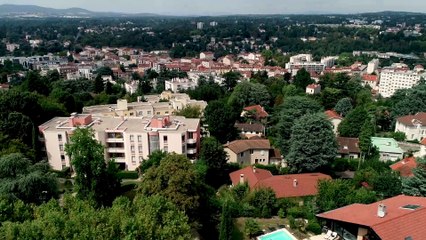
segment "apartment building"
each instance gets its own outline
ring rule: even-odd
[[[64,150],[65,144],[69,143],[70,137],[78,127],[94,129],[95,139],[102,143],[105,147],[105,160],[114,159],[123,170],[135,170],[140,164],[145,159],[154,151],[159,150],[181,154],[185,154],[189,159],[196,159],[200,146],[200,119],[188,119],[178,116],[129,117],[130,118],[120,117],[93,116],[90,114],[78,114],[74,113],[69,117],[56,117],[38,127],[42,137],[40,139],[44,144],[48,162],[56,170],[61,170],[66,167],[70,167],[70,160]]]
[[[413,71],[404,68],[402,69],[386,69],[381,72],[380,77],[379,92],[382,96],[386,98],[390,97],[399,89],[406,89],[411,88],[419,82],[421,78],[426,78],[426,73]]]
[[[167,80],[165,82],[165,90],[169,90],[175,93],[186,90],[195,88],[198,86],[198,82],[185,78],[173,78],[175,79]]]
[[[315,72],[320,73],[324,71],[326,66],[327,65],[331,64],[331,59],[325,60],[322,62],[314,62],[311,54],[301,54],[290,57],[290,62],[286,63],[285,67],[288,71],[292,73],[293,76],[296,75],[297,71],[303,68],[307,71],[310,72]]]

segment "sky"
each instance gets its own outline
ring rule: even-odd
[[[62,8],[78,7],[90,10],[103,12],[107,11],[133,13],[150,13],[180,15],[211,15],[234,14],[281,14],[304,13],[357,13],[366,12],[389,11],[387,10],[397,11],[426,12],[426,0],[407,0],[403,1],[399,0],[122,0],[118,1],[106,0],[5,0],[0,0],[0,4],[24,4],[37,5],[45,7]]]

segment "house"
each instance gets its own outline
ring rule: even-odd
[[[333,131],[337,136],[338,131],[338,127],[340,123],[341,123],[343,119],[336,111],[332,110],[327,110],[326,112],[325,110],[325,115],[326,115],[328,120],[332,123],[333,127]]]
[[[360,158],[361,152],[359,146],[359,139],[357,138],[337,137],[338,147],[339,145],[338,153],[338,157],[341,158],[346,158],[355,159]]]
[[[325,221],[327,225],[332,231],[337,232],[341,239],[376,240],[409,240],[424,239],[426,235],[426,228],[423,226],[426,221],[426,197],[417,197],[400,195],[370,204],[354,204],[330,211],[318,214],[317,217]]]
[[[254,119],[255,120],[260,121],[266,119],[269,115],[264,109],[262,106],[258,105],[253,105],[244,108],[241,114],[241,117],[245,117]]]
[[[379,80],[379,76],[378,75],[370,74],[366,74],[362,75],[362,84],[363,86],[367,86],[367,85],[371,87],[371,89],[376,90],[378,85]]]
[[[259,137],[261,138],[265,136],[266,129],[264,125],[259,123],[253,123],[249,122],[251,123],[237,123],[236,122],[235,127],[239,133],[240,137],[244,139],[249,139],[253,137]]]
[[[420,112],[414,115],[409,115],[403,116],[398,118],[396,123],[395,132],[401,132],[405,133],[407,141],[408,140],[416,140],[420,141],[426,137],[426,112]]]
[[[209,60],[213,60],[214,58],[214,53],[212,52],[201,52],[199,58],[202,59]]]
[[[399,172],[400,176],[405,177],[409,177],[413,176],[413,174],[412,170],[417,167],[417,163],[415,157],[407,157],[402,160],[391,165],[390,164],[390,168],[394,171]]]
[[[241,165],[245,165],[260,164],[264,165],[275,164],[281,164],[281,160],[276,150],[272,148],[268,139],[248,139],[244,140],[236,140],[231,142],[224,145],[224,149],[228,156],[228,163],[237,163]]]
[[[378,149],[380,156],[380,160],[383,161],[395,161],[403,158],[404,151],[401,149],[395,139],[391,138],[372,137],[371,139],[372,145],[376,147]]]
[[[261,188],[271,188],[275,193],[277,198],[303,197],[316,195],[318,191],[317,188],[318,181],[332,178],[330,176],[320,173],[291,174],[287,175],[277,175],[273,176],[270,171],[257,168],[254,166],[249,166],[247,167],[230,173],[230,176],[233,186],[247,183],[251,190]]]
[[[321,91],[321,85],[317,84],[311,84],[306,87],[306,94],[315,95],[320,93]]]

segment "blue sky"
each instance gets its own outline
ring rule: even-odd
[[[350,13],[369,12],[391,10],[403,11],[426,12],[426,0],[408,0],[404,1],[398,0],[122,0],[118,1],[104,0],[5,0],[0,0],[0,4],[29,4],[57,8],[79,7],[95,11],[107,11],[137,13],[153,13],[183,15],[194,14],[198,15],[237,14],[269,14],[280,13],[284,14],[289,13]]]

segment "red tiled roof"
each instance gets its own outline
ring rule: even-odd
[[[247,140],[236,140],[224,145],[224,147],[228,148],[232,151],[237,154],[252,149],[258,149],[263,150],[261,149],[267,150],[271,149],[270,143],[268,139],[264,139],[256,140],[249,139]]]
[[[272,173],[270,171],[262,169],[257,168],[256,167],[254,172],[253,167],[254,166],[249,166],[247,167],[230,173],[230,177],[233,185],[235,186],[239,184],[240,182],[240,178],[243,176],[240,174],[243,174],[244,180],[244,182],[247,182],[250,188],[252,188],[261,180],[266,179],[272,177]]]
[[[425,138],[420,142],[421,144],[426,146],[426,138]]]
[[[409,157],[391,165],[390,168],[394,171],[396,171],[400,173],[400,176],[405,177],[409,177],[413,176],[412,169],[416,168],[417,167],[417,163],[415,158],[413,157]]]
[[[362,76],[362,80],[366,81],[370,81],[374,82],[378,81],[378,76],[376,75],[369,74],[365,74]]]
[[[422,125],[422,126],[426,126],[426,112],[419,112],[418,114],[412,115],[403,116],[398,118],[397,121],[405,125],[410,126],[415,126],[414,123],[418,123]]]
[[[274,190],[277,198],[299,197],[306,196],[311,196],[316,195],[318,191],[317,186],[319,180],[327,179],[331,179],[331,177],[327,175],[320,173],[308,173],[304,174],[294,174],[274,176],[260,181],[255,185],[255,188],[263,188],[268,187]]]
[[[383,200],[382,201],[370,204],[354,204],[316,215],[321,218],[350,223],[371,228],[382,240],[388,240],[405,239],[410,236],[413,239],[423,239],[426,235],[426,229],[424,225],[426,221],[426,197],[417,197],[400,195],[395,197]],[[386,215],[382,218],[378,217],[377,212],[379,203],[386,205]],[[402,207],[409,204],[421,206],[414,210],[403,208]]]
[[[246,111],[255,111],[258,118],[265,118],[269,116],[269,114],[265,111],[263,107],[259,105],[252,105],[254,106],[249,106],[244,108],[243,110]]]
[[[329,120],[330,119],[343,119],[336,111],[332,110],[329,110],[325,111],[325,113]]]
[[[321,86],[318,84],[310,84],[306,87],[311,89],[315,89]]]
[[[310,196],[317,194],[317,185],[319,180],[324,179],[331,179],[331,177],[327,175],[319,173],[294,174],[273,176],[269,171],[262,169],[257,168],[254,172],[252,165],[241,170],[235,171],[230,174],[231,179],[234,186],[240,183],[241,174],[243,174],[244,180],[248,184],[251,189],[262,188],[271,188],[275,193],[277,198],[295,197]]]

